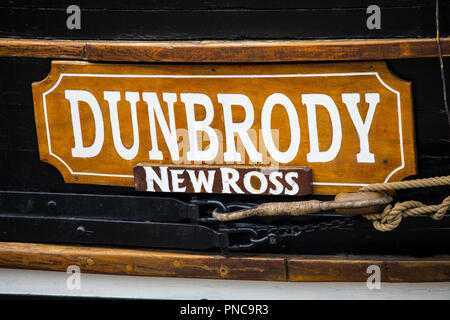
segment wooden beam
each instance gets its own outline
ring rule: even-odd
[[[195,41],[189,42],[183,41],[161,42],[139,41],[134,42],[112,41],[91,41],[12,39],[2,38],[0,42],[0,57],[46,58],[57,59],[71,59],[93,61],[140,62],[229,63],[284,62],[323,61],[380,60],[414,58],[436,57],[438,53],[436,39],[432,38],[420,39],[347,40],[315,40],[265,41]],[[441,38],[441,47],[444,56],[450,56],[450,37]]]
[[[78,265],[82,272],[142,276],[159,276],[216,279],[255,280],[267,280],[282,281],[286,279],[284,259],[279,257],[238,256],[226,257],[219,255],[179,252],[158,251],[127,249],[114,249],[110,248],[69,246],[25,243],[10,243],[0,242],[0,267],[60,271],[66,271],[69,265]]]
[[[370,274],[366,272],[369,265],[376,265],[380,267],[382,282],[425,282],[450,281],[450,256],[442,256],[426,258],[371,256],[307,256],[291,255],[243,254],[235,253],[227,257],[218,254],[144,250],[145,249],[129,249],[71,246],[6,242],[0,242],[0,268],[11,268],[59,271],[66,272],[68,265],[79,265],[81,272],[141,276],[176,277],[216,279],[289,281],[320,282],[342,281],[349,282],[366,282]]]
[[[79,59],[84,60],[84,53],[85,43],[79,41],[57,40],[41,40],[19,39],[0,39],[0,57],[12,57],[35,58],[73,59]]]
[[[450,257],[446,256],[429,258],[387,257],[379,256],[371,257],[351,256],[353,257],[333,256],[326,257],[311,257],[307,258],[297,257],[291,258],[287,261],[288,277],[288,281],[299,281],[303,282],[320,281],[325,281],[366,282],[373,271],[367,273],[367,268],[372,265],[377,265],[380,269],[381,282],[427,282],[450,281]]]

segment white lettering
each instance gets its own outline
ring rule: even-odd
[[[237,185],[236,183],[239,179],[239,173],[237,170],[230,168],[220,168],[222,177],[222,183],[223,189],[222,193],[231,193],[230,187],[232,187],[236,193],[244,193]]]
[[[162,192],[170,192],[169,186],[168,175],[168,167],[160,167],[160,175],[162,176],[158,176],[155,171],[151,167],[145,166],[144,168],[146,173],[147,191],[155,192],[154,185],[154,181],[158,185]]]
[[[275,171],[270,173],[269,178],[270,182],[275,185],[275,189],[270,188],[269,191],[270,194],[277,195],[282,193],[283,191],[283,186],[276,177],[281,178],[283,177],[283,174],[281,172]]]
[[[300,143],[300,129],[298,117],[295,107],[289,98],[283,94],[279,93],[274,93],[267,98],[263,106],[261,113],[261,128],[264,142],[269,153],[277,162],[286,163],[292,161],[295,157],[297,155]],[[273,108],[277,104],[283,105],[289,117],[290,135],[291,141],[289,148],[284,152],[278,150],[273,141],[271,125],[271,119]]]
[[[298,173],[296,172],[288,172],[285,176],[285,178],[286,182],[293,188],[290,190],[286,189],[285,192],[286,195],[295,195],[297,194],[299,190],[299,186],[298,185],[293,179],[294,178],[298,178]]]
[[[307,109],[310,143],[310,151],[307,155],[307,162],[328,162],[334,159],[339,152],[341,144],[342,138],[341,122],[338,110],[332,98],[324,94],[302,94],[302,103],[306,105]],[[319,151],[319,146],[316,113],[316,105],[321,105],[326,108],[330,116],[332,127],[332,143],[327,151]]]
[[[205,190],[205,192],[210,193],[212,193],[212,190],[214,182],[215,170],[208,170],[208,177],[207,179],[204,171],[199,171],[198,173],[198,177],[195,176],[195,171],[193,170],[186,170],[189,175],[192,184],[194,189],[194,192],[199,193],[201,192],[203,186]]]
[[[268,184],[267,179],[263,173],[256,171],[250,171],[244,175],[244,185],[247,190],[248,191],[254,194],[260,194],[265,192],[267,188]],[[256,177],[260,180],[261,184],[260,188],[259,190],[252,187],[251,180],[252,177]]]
[[[229,162],[232,161],[241,161],[241,157],[240,153],[236,152],[236,148],[234,138],[234,133],[238,134],[252,162],[262,162],[262,154],[257,151],[249,136],[248,131],[253,124],[254,118],[254,112],[252,103],[246,95],[240,94],[218,94],[218,100],[223,106],[224,119],[227,151],[224,154],[224,160]],[[236,123],[233,122],[232,111],[232,105],[238,105],[243,107],[245,112],[245,118],[242,122]]]
[[[179,160],[179,154],[176,131],[174,113],[174,104],[177,100],[177,97],[175,93],[163,93],[163,100],[167,103],[170,129],[169,128],[157,96],[155,92],[143,92],[143,100],[148,104],[148,111],[152,148],[149,152],[149,158],[152,160],[163,160],[163,153],[159,150],[155,122],[156,124],[155,113],[172,159],[176,161]]]
[[[365,99],[368,104],[369,102],[369,108],[364,122],[363,122],[359,111],[357,106],[360,101],[360,95],[357,93],[352,93],[348,94],[342,94],[342,101],[345,103],[354,125],[357,131],[360,143],[360,151],[357,155],[357,161],[361,163],[374,163],[375,161],[374,154],[370,152],[369,147],[369,141],[368,136],[371,126],[376,107],[380,100],[380,97],[378,93],[369,93],[365,94]]]
[[[172,188],[172,192],[184,192],[186,191],[186,187],[180,187],[180,183],[183,183],[184,181],[185,180],[181,178],[178,176],[184,172],[184,170],[171,170]]]
[[[126,148],[123,144],[121,137],[120,130],[119,118],[118,113],[118,102],[121,99],[120,92],[116,91],[104,91],[104,98],[108,101],[109,105],[111,126],[113,137],[113,142],[116,150],[121,157],[126,160],[130,160],[136,157],[139,149],[139,135],[137,117],[136,104],[139,99],[139,92],[126,92],[125,95],[126,100],[130,103],[131,110],[131,114],[133,133],[133,144],[130,148]]]
[[[96,99],[90,92],[83,90],[65,90],[65,97],[70,103],[71,112],[75,145],[72,149],[72,157],[88,158],[97,156],[100,152],[102,148],[104,140],[104,128],[102,112]],[[94,117],[95,133],[94,141],[91,146],[85,147],[83,143],[79,110],[79,101],[86,103],[90,108]]]
[[[188,130],[190,143],[190,151],[187,152],[187,157],[188,161],[209,161],[214,159],[218,152],[218,140],[217,135],[214,130],[210,125],[213,119],[214,113],[214,108],[210,99],[207,95],[198,93],[184,93],[180,94],[181,101],[185,103]],[[204,131],[209,137],[209,146],[207,150],[199,150],[198,143],[197,132]],[[206,114],[204,120],[195,120],[195,103],[203,106]]]

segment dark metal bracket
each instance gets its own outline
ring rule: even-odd
[[[196,204],[186,203],[173,198],[115,195],[76,194],[70,193],[52,193],[34,192],[0,191],[0,213],[7,214],[24,214],[34,216],[36,215],[54,217],[66,217],[112,219],[135,221],[170,222],[178,222],[195,220],[199,220],[199,209]]]
[[[190,249],[203,250],[215,248],[228,248],[228,235],[204,226],[193,224],[149,222],[93,219],[20,215],[0,215],[0,241],[11,241],[49,243],[62,243],[108,245],[138,247],[177,249]]]

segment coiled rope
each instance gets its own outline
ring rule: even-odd
[[[366,219],[373,221],[373,227],[379,231],[390,231],[395,229],[401,222],[403,218],[424,214],[428,215],[434,220],[441,220],[450,208],[450,195],[445,198],[441,204],[437,205],[426,205],[418,201],[413,200],[397,203],[393,206],[389,205],[385,207],[382,213],[363,215]],[[395,182],[374,184],[368,185],[360,189],[360,191],[374,191],[381,192],[385,191],[407,189],[431,187],[450,185],[450,176],[441,176],[443,177],[438,177]]]
[[[424,205],[423,203],[416,201],[407,201],[398,203],[394,206],[390,205],[386,206],[382,213],[376,214],[363,215],[367,220],[372,220],[374,228],[380,231],[390,231],[395,229],[401,222],[403,217],[404,218],[423,214],[427,214],[434,220],[441,220],[449,209],[450,205],[450,196],[447,196],[440,205]]]
[[[390,231],[395,229],[401,222],[403,218],[425,214],[429,215],[434,220],[441,220],[450,208],[450,195],[445,198],[441,204],[435,205],[426,205],[418,201],[407,201],[398,203],[393,206],[389,204],[394,199],[384,192],[405,189],[412,189],[450,185],[450,176],[436,177],[396,182],[372,184],[368,185],[353,193],[342,193],[336,196],[334,201],[322,201],[316,200],[289,202],[284,202],[264,203],[251,208],[228,213],[220,213],[217,209],[213,211],[213,217],[218,220],[223,221],[229,221],[258,216],[284,216],[288,215],[295,216],[306,215],[328,210],[337,210],[338,213],[355,215],[360,214],[365,218],[372,221],[374,228],[379,231]],[[383,211],[380,213],[366,213],[367,210]]]

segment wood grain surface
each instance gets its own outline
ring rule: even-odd
[[[182,166],[205,163],[223,167],[231,162],[225,160],[227,129],[223,104],[218,102],[218,94],[244,94],[251,102],[254,120],[247,131],[254,147],[261,155],[262,163],[250,158],[248,143],[241,147],[240,139],[236,139],[235,150],[240,150],[241,160],[232,162],[237,165],[277,167],[307,166],[313,170],[313,192],[317,194],[333,194],[344,191],[353,191],[365,184],[399,180],[415,174],[416,168],[411,93],[411,83],[398,78],[391,73],[384,62],[227,65],[116,65],[79,62],[53,62],[51,72],[45,80],[32,84],[40,158],[58,168],[66,182],[108,185],[134,186],[133,168],[136,163],[148,162],[154,165],[176,164]],[[104,141],[99,152],[88,157],[73,156],[75,119],[70,115],[73,110],[67,96],[67,90],[81,90],[90,94],[99,104]],[[213,158],[197,161],[188,158],[193,140],[186,101],[181,103],[183,93],[200,93],[212,103],[210,126],[216,131],[218,150]],[[179,159],[175,159],[163,133],[158,122],[155,130],[159,148],[162,152],[162,160],[149,159],[149,151],[154,149],[149,120],[148,104],[142,100],[143,92],[156,92],[162,109],[167,115],[168,105],[161,98],[163,92],[172,92],[177,97],[174,107]],[[357,118],[366,119],[369,108],[366,94],[374,94],[379,97],[368,136],[369,150],[375,157],[367,162],[358,160],[362,141],[342,94],[357,94],[359,100]],[[83,144],[88,147],[97,140],[97,131],[92,111],[83,101],[78,105]],[[337,154],[327,160],[308,160],[313,148],[311,133],[316,126],[320,151],[328,150],[338,139],[339,131],[342,135]],[[119,126],[113,131],[108,100],[104,97],[105,91],[122,92],[119,104]],[[264,126],[263,107],[271,96],[281,94],[292,103],[291,113],[277,101],[270,115],[270,125]],[[335,115],[319,104],[315,109],[307,110],[303,95],[319,95],[328,99],[337,106]],[[293,145],[296,151],[292,157],[282,162],[268,148],[267,139],[263,139],[264,132],[270,132],[275,148],[286,153]],[[137,131],[139,138],[138,152],[128,160],[118,153],[113,134],[119,135],[124,148],[134,148]],[[127,91],[138,94],[136,126],[139,130],[133,130],[131,106],[124,98]],[[247,119],[247,112],[239,106],[232,111],[232,121],[238,123]],[[200,150],[208,150],[211,136],[200,132],[204,137],[198,141]],[[194,107],[196,122],[206,117],[206,108]],[[341,129],[335,129],[335,121],[340,121]],[[317,120],[309,118],[314,113]]]
[[[0,57],[18,57],[39,58],[70,59],[92,61],[157,62],[232,63],[279,62],[326,61],[376,60],[438,57],[437,40],[433,38],[415,39],[317,40],[273,40],[233,41],[169,41],[165,42],[157,41],[97,41],[16,39],[0,38]],[[442,37],[441,42],[442,55],[450,56],[450,37]]]
[[[252,280],[314,282],[340,281],[351,282],[366,282],[371,273],[367,273],[367,268],[372,265],[380,267],[382,282],[427,282],[450,281],[450,256],[440,256],[424,258],[385,256],[347,256],[343,255],[327,256],[315,256],[252,254],[231,255],[226,257],[218,254],[147,250],[73,246],[4,242],[0,242],[0,268],[34,269],[65,272],[70,265],[78,265],[83,273],[97,273],[142,276],[177,277],[215,279]]]

